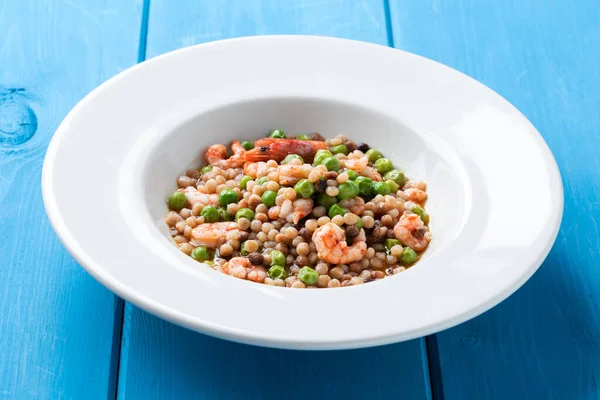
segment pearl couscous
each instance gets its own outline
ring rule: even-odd
[[[252,142],[234,141],[231,145],[233,154],[227,158],[227,148],[221,144],[208,147],[206,154],[206,165],[198,169],[191,169],[177,179],[178,188],[167,200],[168,210],[165,219],[174,241],[181,251],[195,259],[231,276],[269,285],[297,288],[330,288],[361,284],[378,280],[397,274],[417,262],[433,237],[429,229],[429,216],[424,207],[427,197],[425,183],[407,179],[381,152],[363,143],[357,145],[342,135],[326,140],[319,134],[288,137],[282,130],[273,130],[269,137]]]

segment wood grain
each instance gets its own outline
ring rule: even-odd
[[[118,353],[113,353],[113,335],[120,333],[120,319],[115,326],[115,297],[85,273],[67,253],[51,229],[42,204],[40,183],[42,162],[46,147],[57,125],[75,103],[98,84],[136,62],[139,33],[140,1],[122,2],[118,0],[54,1],[15,1],[5,0],[0,3],[0,399],[50,399],[105,398],[113,396]],[[85,182],[78,182],[73,189],[73,196],[86,197]]]
[[[600,124],[600,2],[583,0],[565,2],[558,0],[507,0],[500,2],[469,0],[436,0],[427,3],[404,0],[390,0],[390,15],[396,47],[417,53],[449,65],[481,81],[508,99],[528,117],[539,130],[555,155],[561,171],[565,190],[565,209],[561,231],[554,247],[542,267],[526,285],[502,304],[480,317],[436,336],[441,375],[432,377],[446,399],[597,399],[600,395],[600,273],[600,239],[597,220],[600,208],[600,187],[598,178],[600,170],[600,136],[597,131]],[[519,209],[518,192],[514,204],[507,204],[507,211],[520,212],[527,219],[527,210]],[[519,177],[507,176],[507,191],[511,180]]]
[[[192,332],[158,319],[128,304],[125,311],[119,385],[119,399],[180,399],[191,398],[216,399],[301,398],[388,399],[392,398],[424,399],[429,397],[429,385],[423,340],[364,350],[325,352],[301,352],[266,349],[231,343]],[[338,0],[332,1],[199,1],[186,7],[173,7],[168,0],[152,0],[148,25],[147,56],[151,57],[184,46],[229,37],[258,34],[297,33],[339,36],[386,44],[388,40],[383,2]]]

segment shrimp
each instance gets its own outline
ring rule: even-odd
[[[222,268],[222,271],[227,274],[235,277],[241,279],[246,279],[256,282],[263,283],[267,276],[266,270],[263,267],[259,267],[252,265],[249,259],[245,257],[234,257],[224,264]]]
[[[292,222],[296,224],[303,218],[310,214],[312,211],[314,203],[312,199],[308,198],[306,199],[300,198],[293,201],[288,199],[284,200],[279,212],[279,218],[285,218],[287,222]]]
[[[424,224],[419,215],[413,214],[403,214],[393,230],[395,236],[402,244],[411,248],[416,251],[422,251],[428,246],[432,238],[432,234]]]
[[[285,164],[278,167],[279,177],[279,184],[286,186],[291,186],[295,184],[300,180],[308,177],[313,168],[309,164],[299,165]]]
[[[368,177],[374,181],[382,181],[381,175],[373,168],[368,166],[368,156],[364,156],[359,158],[349,158],[345,160],[345,167],[355,171],[361,175]]]
[[[218,195],[217,193],[209,194],[203,193],[198,191],[195,187],[191,186],[182,190],[186,197],[188,201],[192,206],[198,203],[203,206],[211,205],[217,207],[219,206]]]
[[[227,151],[224,145],[219,144],[211,146],[208,149],[205,157],[208,164],[225,169],[232,168],[239,168],[243,166],[245,162],[245,157],[246,151],[238,140],[232,142],[231,147],[234,154],[228,159],[226,159]]]
[[[316,247],[318,258],[333,264],[347,264],[361,260],[365,256],[367,249],[365,238],[364,230],[360,231],[359,235],[355,238],[352,246],[348,246],[346,241],[345,232],[341,227],[333,223],[328,223],[316,229],[313,234],[312,239]]]
[[[227,152],[227,150],[225,146],[221,144],[217,144],[209,147],[205,155],[206,162],[211,165],[218,163],[225,159]]]
[[[246,268],[252,265],[247,257],[234,257],[227,262],[223,265],[222,270],[224,273],[235,277],[241,279],[246,279],[247,275],[247,271]]]
[[[244,174],[251,176],[256,179],[261,177],[266,176],[271,172],[277,170],[277,166],[272,166],[265,162],[246,162],[244,165]]]
[[[416,181],[408,180],[404,185],[404,189],[413,188],[419,189],[425,191],[426,189],[426,182],[422,181]]]
[[[422,190],[415,188],[411,188],[404,190],[403,195],[404,198],[413,202],[417,203],[422,204],[426,201],[428,197],[427,193]]]
[[[267,273],[264,267],[260,267],[252,265],[249,267],[250,271],[247,276],[248,280],[250,280],[254,282],[263,283],[267,277]]]
[[[345,208],[346,208],[351,212],[358,215],[361,215],[364,211],[366,207],[365,202],[362,198],[357,196],[353,199],[347,200],[342,200],[339,205]]]
[[[288,154],[296,154],[300,156],[307,162],[312,162],[315,154],[318,150],[327,148],[325,142],[307,140],[266,138],[258,140],[254,143],[255,147],[245,153],[245,158],[246,162],[266,161],[272,159],[278,162],[282,161]]]
[[[210,248],[217,248],[235,236],[239,239],[240,231],[237,222],[217,222],[215,223],[204,223],[199,225],[193,229],[191,234],[192,240],[196,245],[201,245]]]

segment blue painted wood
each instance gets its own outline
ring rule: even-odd
[[[121,399],[173,399],[196,398],[226,399],[281,398],[380,398],[429,399],[429,389],[424,342],[420,340],[372,349],[329,352],[301,352],[266,349],[231,343],[192,332],[156,318],[128,304],[125,312],[118,394]],[[172,2],[165,0],[151,0],[147,53],[151,57],[180,47],[228,37],[257,34],[297,33],[339,36],[387,44],[387,38],[383,2],[338,0],[330,1],[200,1],[185,8],[172,6]]]
[[[394,42],[397,47],[429,57],[453,67],[481,81],[508,99],[528,117],[543,135],[557,159],[565,187],[565,210],[562,228],[550,256],[531,280],[507,301],[480,317],[436,336],[441,373],[436,380],[446,399],[597,399],[600,395],[600,240],[597,221],[600,204],[600,158],[600,136],[597,131],[600,124],[600,2],[593,0],[506,0],[499,2],[472,0],[436,0],[426,3],[407,0],[390,0]],[[527,219],[527,210],[518,209],[517,192],[513,207]],[[519,177],[507,177],[507,191],[511,180]]]
[[[85,273],[66,252],[53,233],[44,211],[40,192],[41,167],[46,147],[57,125],[75,103],[98,84],[136,62],[141,1],[123,2],[116,0],[52,1],[48,0],[32,2],[0,0],[0,399],[103,399],[113,396],[118,352],[113,352],[113,336],[120,333],[120,320],[115,324],[115,297]],[[78,182],[72,194],[86,200],[85,182]]]
[[[428,399],[421,361],[422,354],[419,340],[400,344],[369,349],[326,352],[315,352],[268,349],[228,342],[196,333],[163,321],[126,303],[119,384],[119,399],[126,399],[302,399],[319,398],[338,399]]]

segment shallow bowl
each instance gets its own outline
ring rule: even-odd
[[[557,235],[563,208],[562,182],[553,156],[534,126],[507,101],[478,82],[446,66],[409,53],[367,43],[323,37],[271,36],[227,40],[186,48],[146,61],[117,75],[93,91],[72,110],[59,127],[49,147],[43,169],[43,199],[53,227],[68,250],[88,272],[117,295],[154,314],[197,331],[240,342],[273,347],[301,349],[332,349],[366,347],[411,339],[444,329],[473,317],[499,303],[523,284],[539,268]],[[382,281],[340,289],[306,290],[273,287],[236,279],[217,272],[181,253],[173,244],[164,221],[165,199],[174,188],[176,177],[189,166],[200,166],[202,150],[211,144],[255,138],[276,127],[292,133],[319,132],[328,138],[338,133],[381,150],[411,178],[427,181],[433,241],[420,262],[406,271]]]

